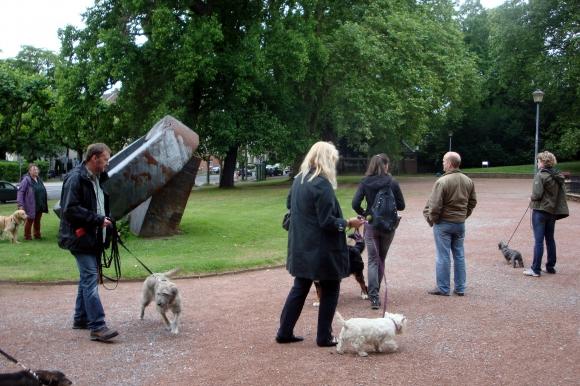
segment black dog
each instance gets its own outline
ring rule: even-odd
[[[365,248],[365,244],[363,238],[357,230],[347,237],[349,237],[355,241],[355,245],[353,246],[348,245],[350,274],[354,275],[361,288],[361,299],[368,299],[368,289],[366,285],[363,272],[364,270],[364,263],[361,255]],[[320,286],[317,280],[314,282],[319,302],[320,300]]]
[[[58,371],[35,370],[34,372],[38,377],[38,379],[29,371],[24,370],[19,372],[14,373],[0,374],[0,386],[39,386],[43,385],[58,386],[68,386],[73,384],[62,372]]]
[[[516,268],[516,264],[520,267],[524,267],[523,259],[521,253],[518,251],[510,248],[502,241],[500,241],[498,245],[499,250],[501,250],[503,255],[507,262],[513,265],[513,268]]]

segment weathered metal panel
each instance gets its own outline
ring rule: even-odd
[[[179,233],[178,228],[186,206],[189,196],[194,185],[197,172],[201,159],[193,157],[184,167],[180,173],[173,177],[169,183],[130,213],[130,227],[132,232],[140,236],[148,237],[163,236]]]
[[[179,174],[192,157],[199,144],[199,139],[198,135],[178,120],[170,116],[166,116],[153,127],[146,136],[111,158],[109,168],[109,180],[103,185],[103,189],[110,195],[110,207],[112,217],[118,219],[124,216],[168,184],[170,180]]]

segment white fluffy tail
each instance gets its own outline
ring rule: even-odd
[[[338,323],[340,323],[341,326],[344,326],[345,322],[345,321],[341,314],[337,311],[335,311],[335,315],[337,319]]]
[[[180,271],[180,268],[177,267],[169,271],[163,273],[166,277],[170,278],[178,272]]]

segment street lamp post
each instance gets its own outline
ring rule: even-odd
[[[539,118],[540,104],[543,100],[544,92],[538,89],[532,93],[534,102],[536,103],[536,121],[535,144],[534,163],[534,175],[537,171],[537,160],[539,140]]]
[[[449,152],[451,152],[452,148],[452,141],[453,131],[450,130],[448,133],[449,137]]]

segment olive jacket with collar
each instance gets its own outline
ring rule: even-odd
[[[477,203],[475,190],[473,182],[470,178],[463,174],[458,168],[447,172],[436,181],[434,185],[429,199],[423,211],[424,216],[429,225],[437,224],[442,221],[457,223],[463,223],[471,214]]]
[[[302,183],[302,175],[298,174],[295,178],[287,199],[287,207],[291,212],[288,240],[288,254],[286,268],[292,276],[314,280],[339,280],[349,275],[349,263],[345,232],[348,223],[343,217],[341,209],[331,184],[327,179],[320,176],[315,177],[311,182],[309,173]]]
[[[566,199],[566,195],[564,185],[564,176],[558,170],[551,168],[543,168],[534,176],[533,186],[530,205],[532,209],[546,212],[554,215],[558,220],[569,216],[569,212]]]
[[[94,187],[84,161],[65,176],[60,200],[61,212],[61,218],[58,239],[59,246],[72,252],[82,252],[100,255],[105,246],[102,235],[105,216],[97,213],[97,199]],[[109,195],[104,194],[105,213],[109,214]],[[99,182],[101,186],[108,178],[108,174],[104,172],[99,175]]]

